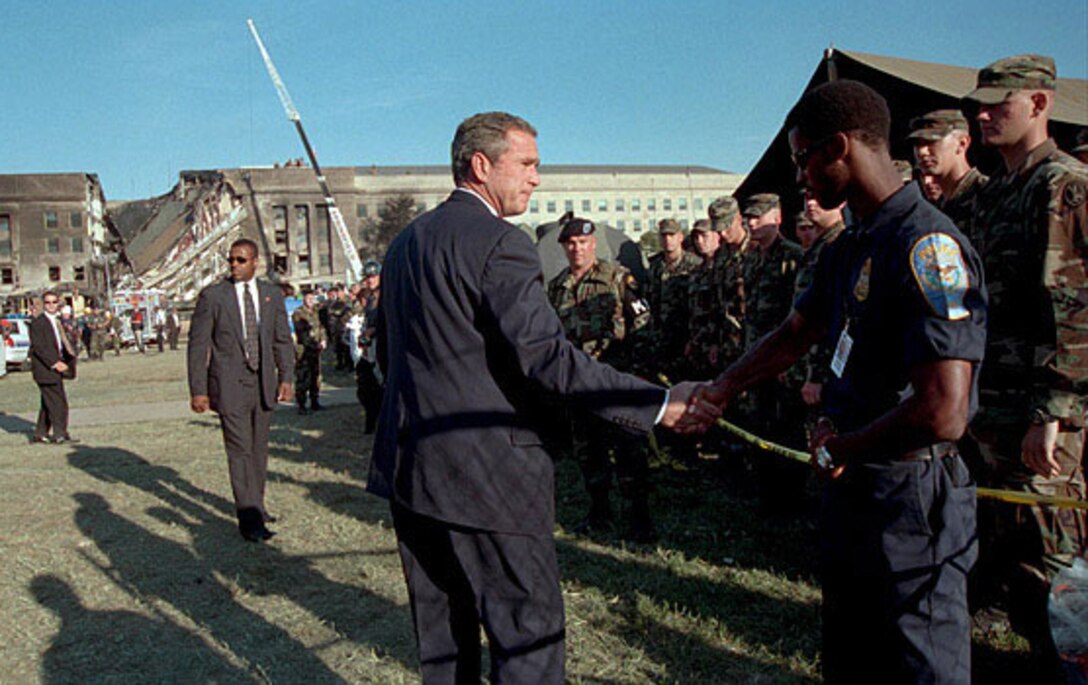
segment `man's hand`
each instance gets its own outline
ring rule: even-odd
[[[210,398],[206,395],[196,395],[191,397],[190,405],[192,410],[196,413],[205,413],[210,407]]]
[[[721,414],[721,410],[717,405],[704,401],[698,392],[704,385],[690,381],[677,384],[670,389],[668,403],[660,424],[681,434],[704,433]]]
[[[807,406],[815,406],[821,403],[822,385],[821,383],[806,382],[801,389],[801,393],[802,399]]]
[[[1022,462],[1040,476],[1051,478],[1061,475],[1061,468],[1054,456],[1059,428],[1059,422],[1055,420],[1038,425],[1033,424],[1028,429],[1022,441]]]
[[[810,463],[815,470],[818,477],[834,480],[841,476],[845,468],[845,464],[827,463],[822,463],[818,454],[821,448],[825,448],[824,455],[828,454],[831,448],[827,444],[837,436],[833,425],[828,419],[822,419],[817,422],[810,438],[809,445],[811,456]]]
[[[57,361],[52,368],[59,373],[63,374],[69,370],[69,366],[65,362],[61,361]]]
[[[290,402],[293,398],[293,386],[289,383],[280,383],[278,386],[277,400],[280,402]]]

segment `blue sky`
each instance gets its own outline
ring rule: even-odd
[[[305,154],[286,118],[244,21],[252,16],[290,91],[322,165],[447,164],[449,143],[458,121],[477,111],[503,109],[527,117],[539,130],[544,163],[701,164],[744,173],[756,162],[828,47],[976,67],[1006,55],[1036,51],[1056,57],[1060,76],[1088,77],[1088,4],[1083,0],[1026,3],[1021,0],[962,0],[958,2],[767,2],[682,1],[421,2],[141,1],[77,2],[0,0],[5,45],[0,60],[0,129],[5,133],[0,173],[85,171],[99,174],[108,199],[145,197],[169,191],[179,170],[269,164]]]

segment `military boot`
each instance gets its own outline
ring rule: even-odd
[[[612,528],[613,518],[607,488],[592,488],[589,492],[591,501],[589,511],[585,519],[574,528],[575,532],[581,534],[604,531]]]
[[[628,524],[627,539],[633,542],[641,544],[649,544],[655,542],[658,536],[652,520],[647,497],[639,496],[630,500],[628,515]]]

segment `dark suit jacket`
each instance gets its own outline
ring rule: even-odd
[[[187,352],[190,396],[209,395],[212,409],[220,413],[240,405],[241,393],[240,379],[247,373],[242,318],[233,283],[229,278],[205,287],[201,292],[192,317]],[[262,405],[269,411],[277,405],[277,383],[293,381],[294,353],[284,302],[279,287],[257,280],[256,292],[259,315],[260,379]]]
[[[496,532],[551,534],[554,525],[553,460],[542,448],[539,397],[547,392],[565,396],[606,419],[636,432],[649,432],[666,396],[664,389],[596,362],[567,342],[558,319],[545,296],[538,254],[529,237],[512,225],[493,216],[478,198],[456,190],[444,204],[414,220],[391,244],[384,263],[381,308],[387,383],[374,446],[368,489],[418,513],[447,522]]]
[[[34,318],[31,322],[29,329],[31,366],[33,380],[40,385],[58,384],[63,378],[74,378],[74,359],[65,351],[61,351],[58,346],[53,326],[47,316],[43,313]],[[58,361],[64,361],[72,368],[68,373],[63,375],[51,367]]]

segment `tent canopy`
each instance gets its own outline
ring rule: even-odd
[[[803,91],[830,80],[851,79],[863,82],[877,90],[888,102],[892,115],[891,145],[893,158],[913,161],[913,149],[906,138],[910,119],[936,109],[961,107],[961,98],[975,88],[978,69],[904,59],[829,48]],[[783,127],[746,178],[733,194],[739,199],[760,192],[775,192],[781,195],[785,213],[789,216],[800,209],[801,204],[787,140],[787,132]],[[1049,131],[1063,149],[1070,149],[1080,128],[1088,127],[1088,80],[1058,78]],[[996,153],[973,143],[971,154],[973,161],[985,171],[992,171],[1000,161]],[[974,140],[979,141],[977,123],[971,121],[971,133]]]

